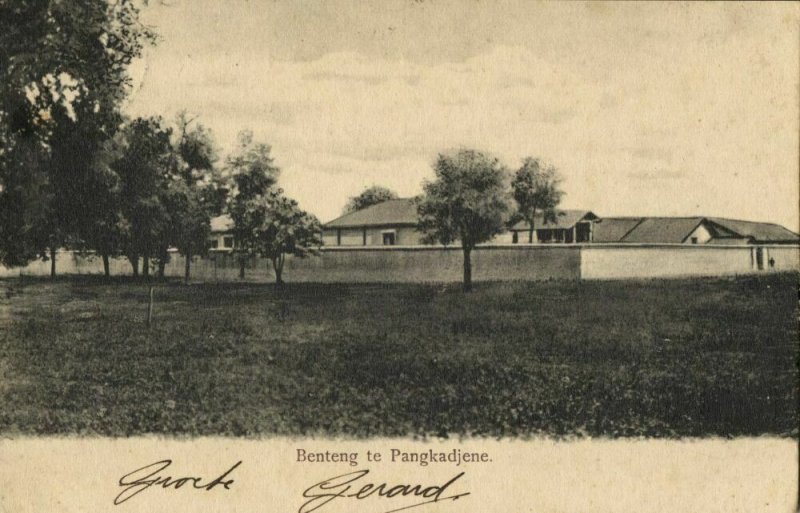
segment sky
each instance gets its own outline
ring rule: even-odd
[[[466,146],[491,153],[515,171],[525,156],[537,157],[556,166],[564,178],[563,208],[589,209],[601,216],[709,215],[775,222],[799,231],[800,4],[646,4],[443,1],[341,1],[149,0],[142,17],[161,36],[132,67],[133,88],[125,110],[132,115],[159,115],[169,119],[185,108],[213,131],[222,156],[232,148],[239,130],[251,129],[257,140],[271,144],[275,162],[282,170],[279,186],[324,222],[339,216],[347,199],[372,185],[385,185],[404,197],[420,193],[423,181],[434,178],[432,166],[437,154]]]

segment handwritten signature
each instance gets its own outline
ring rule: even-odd
[[[306,489],[303,494],[304,498],[310,499],[299,508],[298,513],[310,513],[319,509],[337,498],[350,498],[360,500],[372,496],[384,498],[406,497],[410,496],[423,498],[424,500],[387,511],[386,513],[392,513],[442,501],[450,500],[454,501],[471,493],[466,492],[449,495],[444,495],[445,491],[465,474],[459,473],[444,484],[424,487],[420,484],[398,484],[390,486],[386,483],[377,484],[360,482],[354,485],[355,482],[360,480],[369,474],[370,470],[365,469],[326,479]]]
[[[119,486],[125,488],[114,500],[114,505],[119,505],[152,486],[160,486],[165,489],[170,488],[178,489],[185,485],[191,485],[192,489],[211,491],[218,486],[228,490],[235,481],[227,477],[243,462],[237,462],[226,471],[214,479],[205,483],[202,477],[178,477],[164,476],[160,474],[172,464],[172,460],[167,459],[158,461],[135,470],[119,478]]]

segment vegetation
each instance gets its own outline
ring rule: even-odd
[[[107,205],[105,194],[114,186],[103,153],[122,120],[119,108],[129,89],[128,65],[141,54],[143,46],[154,41],[154,35],[138,21],[137,1],[67,0],[58,2],[20,0],[0,3],[0,264],[23,265],[37,256],[53,259],[57,247],[95,245],[102,251],[96,231],[112,217],[95,209]],[[55,275],[54,260],[50,272]]]
[[[145,433],[252,436],[266,435],[425,436],[483,435],[620,436],[673,437],[774,435],[798,437],[797,274],[726,279],[602,282],[489,283],[467,296],[454,287],[437,285],[272,285],[236,284],[188,286],[168,284],[156,288],[154,325],[146,331],[147,285],[120,279],[111,283],[100,279],[0,281],[0,430],[7,435],[72,433],[122,436]]]
[[[488,241],[505,230],[511,209],[507,192],[507,170],[497,159],[475,150],[463,149],[452,155],[440,154],[434,167],[437,179],[423,184],[424,194],[418,199],[419,228],[424,234],[423,240],[430,243],[450,244],[459,240],[463,253],[463,288],[466,293],[472,289],[471,252],[477,244]]]
[[[322,227],[317,218],[299,209],[297,202],[284,196],[281,190],[268,190],[246,202],[237,202],[235,212],[236,231],[239,235],[237,251],[245,256],[260,256],[266,258],[272,263],[277,285],[284,285],[282,277],[286,254],[301,258],[318,253],[317,248],[322,245]],[[240,278],[244,272],[240,266]]]
[[[533,236],[535,228],[535,220],[537,213],[542,213],[544,222],[556,222],[556,208],[565,194],[560,188],[561,179],[555,167],[551,165],[543,165],[539,159],[529,157],[524,159],[523,164],[516,172],[511,183],[512,193],[517,205],[516,215],[529,224],[529,243],[533,243]]]
[[[219,165],[212,133],[185,113],[179,113],[174,127],[155,116],[126,119],[119,109],[129,90],[128,66],[156,36],[139,22],[138,2],[131,0],[66,0],[58,2],[21,0],[0,6],[0,224],[0,266],[24,266],[36,257],[51,261],[50,277],[56,277],[56,250],[63,248],[91,251],[102,257],[106,276],[110,275],[109,258],[123,254],[130,261],[133,275],[151,276],[151,263],[157,263],[158,275],[163,276],[170,248],[177,248],[185,259],[185,281],[189,281],[192,257],[207,252],[211,218],[228,210],[234,220],[237,241],[255,237],[262,241],[260,254],[265,254],[263,240],[279,234],[278,250],[272,250],[277,272],[286,253],[302,256],[312,253],[302,244],[315,244],[320,237],[308,238],[303,232],[320,224],[300,210],[293,201],[283,197],[277,220],[295,223],[275,228],[275,219],[258,227],[241,225],[242,207],[271,192],[279,172],[272,162],[269,145],[254,141],[251,133],[243,131],[237,149],[226,159],[224,171]],[[249,251],[238,246],[242,276]]]
[[[354,212],[385,201],[398,198],[397,194],[393,191],[385,187],[379,186],[371,186],[356,196],[350,197],[343,210],[343,214]]]

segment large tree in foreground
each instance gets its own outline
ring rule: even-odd
[[[434,166],[436,179],[423,184],[424,193],[418,200],[419,228],[424,234],[424,242],[449,244],[459,241],[463,252],[463,286],[465,291],[471,291],[472,284],[471,252],[477,244],[488,241],[505,230],[510,210],[507,188],[507,171],[497,159],[475,150],[463,149],[453,154],[440,154]]]
[[[356,196],[350,197],[342,213],[346,214],[360,210],[379,203],[398,198],[398,195],[393,191],[385,187],[375,185],[366,189]]]
[[[524,159],[523,164],[516,172],[511,184],[513,196],[517,204],[517,215],[529,224],[529,243],[533,243],[533,235],[535,228],[535,218],[538,213],[542,213],[544,222],[556,222],[556,209],[565,193],[559,188],[562,180],[555,166],[543,164],[539,159],[529,157]]]
[[[92,215],[104,216],[86,201],[98,188],[108,185],[107,166],[96,164],[97,155],[120,123],[119,106],[129,89],[128,65],[141,54],[143,45],[154,41],[153,33],[139,22],[139,2],[135,0],[0,0],[0,262],[9,265],[22,265],[46,251],[54,258],[54,248],[71,241],[82,247],[91,242],[86,240],[92,223],[86,219]]]

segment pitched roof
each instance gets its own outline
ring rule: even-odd
[[[418,216],[416,206],[412,198],[403,198],[390,200],[341,216],[325,224],[325,228],[341,228],[354,227],[379,226],[418,225]]]
[[[225,214],[225,215],[218,216],[211,219],[210,223],[211,231],[214,232],[223,232],[230,231],[233,227],[233,220],[229,215]]]
[[[759,242],[795,242],[799,239],[797,235],[778,225],[746,221],[701,217],[632,217],[604,218],[595,222],[593,229],[593,242],[658,243],[683,243],[698,226],[702,224],[717,242],[724,239],[743,239],[750,238]]]
[[[597,220],[594,224],[592,238],[593,242],[619,242],[641,222],[645,218],[637,217],[621,217],[617,218],[602,218]]]
[[[756,222],[710,217],[709,220],[740,236],[751,238],[758,242],[796,242],[800,239],[799,235],[779,225],[771,223]]]
[[[545,222],[541,213],[537,214],[534,219],[534,227],[537,229],[568,229],[573,227],[574,225],[588,216],[591,219],[596,219],[596,217],[591,211],[585,210],[558,210],[556,217],[556,222],[549,221]],[[510,230],[529,230],[530,228],[527,221],[520,221],[512,226]]]
[[[682,243],[698,226],[704,222],[704,218],[700,217],[648,217],[643,219],[636,226],[621,239],[621,242],[642,243]]]

